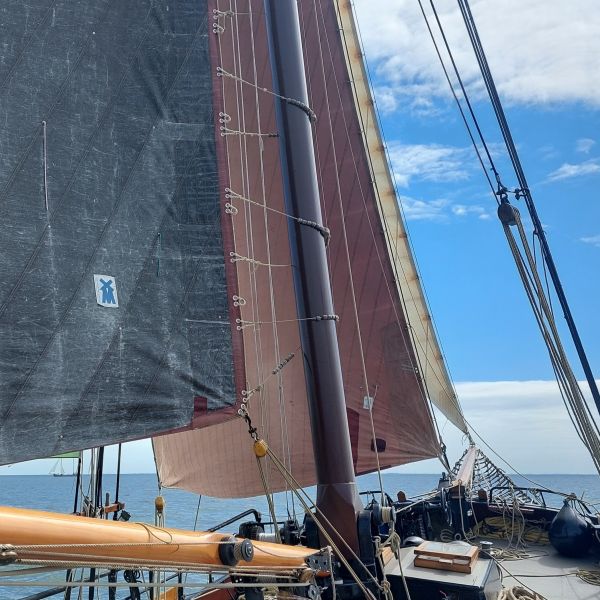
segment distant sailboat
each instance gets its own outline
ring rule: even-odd
[[[73,477],[77,476],[77,461],[80,457],[80,452],[67,452],[60,455],[50,457],[56,459],[56,461],[48,473],[56,477]],[[64,460],[72,460],[71,468],[71,472],[65,471],[64,464]]]

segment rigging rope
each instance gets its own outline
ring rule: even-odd
[[[432,334],[433,344],[429,345],[430,332],[434,334],[435,328],[431,317],[426,321],[417,317],[414,323],[409,320],[409,305],[423,306],[429,315],[427,296],[422,285],[415,286],[413,282],[420,279],[416,260],[407,229],[401,227],[401,218],[395,219],[396,231],[391,231],[390,224],[385,217],[381,222],[389,251],[393,258],[392,265],[396,281],[404,280],[404,284],[395,285],[395,289],[400,298],[403,317],[402,321],[395,302],[393,303],[395,319],[398,326],[404,328],[404,318],[408,324],[409,339],[403,338],[406,350],[414,349],[415,371],[420,374],[423,385],[422,398],[431,405],[432,394],[429,389],[428,378],[433,377],[438,385],[446,392],[448,400],[464,423],[462,412],[450,379],[445,376],[446,365],[437,362],[437,352],[429,353],[435,350],[435,336]],[[392,192],[400,199],[397,188],[394,184],[395,175],[388,147],[385,140],[376,103],[373,99],[375,120],[379,125],[378,132],[380,133],[391,179],[387,182]],[[385,215],[382,193],[379,189],[381,178],[376,176],[376,170],[371,156],[368,151],[366,157],[380,214]],[[363,110],[358,99],[358,92],[353,89],[365,147],[370,148],[366,132],[373,126],[369,114],[363,117]],[[355,76],[352,64],[353,49],[351,49],[343,27],[341,33],[352,83],[355,87]],[[341,111],[341,115],[355,172],[359,173],[345,112]],[[367,78],[372,89],[373,83],[364,51],[358,21],[354,19],[358,40],[358,49],[363,57]],[[358,184],[365,209],[365,218],[373,238],[378,227],[373,224],[366,206],[366,196],[358,177]],[[430,417],[441,440],[441,435],[434,412],[430,410]],[[327,30],[324,30],[325,40],[329,55],[333,53]],[[343,21],[340,0],[336,0],[336,4],[339,23]],[[334,73],[338,100],[342,103],[340,84]],[[386,277],[386,287],[390,297],[395,298],[390,285]],[[383,270],[383,260],[376,245],[378,262]],[[405,253],[410,253],[411,265],[405,265]],[[440,460],[449,469],[447,460],[442,452]],[[401,200],[398,204],[400,212],[404,215]],[[422,330],[420,335],[415,333],[416,327]],[[364,75],[359,72],[356,78],[360,79]],[[323,9],[321,5],[321,17],[324,22]]]
[[[590,382],[591,372],[559,280],[555,270],[552,257],[532,199],[518,155],[470,9],[468,0],[457,0],[473,47],[489,97],[520,187],[512,191],[517,200],[523,197],[534,224],[534,235],[540,243],[544,278],[546,285],[546,292],[539,276],[534,244],[534,254],[530,249],[517,211],[508,202],[508,189],[503,185],[480,127],[455,61],[433,0],[429,1],[470,114],[497,182],[497,192],[493,189],[462,108],[449,77],[421,1],[418,0],[421,10],[447,80],[481,164],[496,200],[500,205],[499,214],[524,287],[548,350],[565,406],[578,435],[590,453],[598,471],[600,472],[600,433],[566,357],[556,328],[548,286],[547,265],[562,306],[594,398],[600,409],[595,381]],[[525,257],[521,253],[509,226],[517,224],[518,231]],[[517,217],[510,221],[511,216]]]
[[[546,237],[534,203],[502,105],[487,60],[470,8],[468,0],[458,0],[459,5],[480,69],[494,111],[520,187],[514,191],[516,199],[523,198],[534,225],[534,229],[539,239],[543,258],[549,270],[551,278],[575,346],[593,398],[597,408],[600,412],[600,393],[592,372],[558,274],[554,262]]]
[[[365,396],[369,399],[367,403],[372,441],[372,448],[375,454],[377,472],[381,495],[381,505],[385,505],[385,497],[381,471],[381,465],[373,415],[373,408],[377,391],[377,385],[373,394],[371,392],[366,366],[366,361],[357,301],[347,232],[345,211],[343,202],[336,146],[329,98],[328,85],[321,41],[320,25],[317,12],[316,0],[313,0],[320,60],[321,72],[324,93],[329,135],[333,160],[336,189],[345,255],[348,270],[350,294],[352,301],[353,314],[356,328],[358,345]],[[331,72],[335,71],[332,66]],[[324,22],[323,27],[327,28]]]
[[[245,197],[235,192],[229,188],[225,188],[225,197],[228,199],[238,199],[253,205],[259,206],[264,210],[279,214],[298,223],[312,228],[318,231],[324,239],[326,247],[328,246],[331,237],[331,233],[330,229],[316,222],[298,217],[268,206],[267,205]],[[226,208],[230,208],[232,205],[226,203]],[[237,208],[235,211],[231,214],[237,214]]]
[[[560,391],[569,415],[582,442],[586,446],[599,473],[600,473],[600,436],[599,431],[577,381],[570,366],[560,339],[556,324],[550,307],[545,295],[543,285],[539,277],[518,210],[513,207],[514,220],[525,256],[521,254],[510,225],[506,222],[502,222],[505,233],[527,295],[548,350],[551,362],[556,373]]]
[[[311,108],[299,100],[281,95],[265,87],[262,87],[241,77],[231,73],[225,70],[221,67],[217,67],[217,77],[228,77],[255,88],[259,91],[269,94],[280,99],[289,104],[297,107],[307,114],[307,115],[312,122],[316,121],[316,115]]]
[[[496,191],[486,168],[480,151],[462,106],[449,75],[434,35],[423,7],[422,0],[418,0],[419,6],[446,79],[458,108],[479,162],[490,187],[492,195],[496,197]],[[446,49],[453,65],[454,71],[461,88],[463,96],[467,104],[471,117],[476,128],[492,169],[498,182],[499,177],[487,145],[483,137],[481,130],[465,88],[459,73],[433,2],[431,4],[439,28],[442,34]]]

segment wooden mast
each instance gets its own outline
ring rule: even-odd
[[[317,479],[317,507],[354,551],[358,551],[357,516],[361,504],[356,487],[335,319],[309,320],[334,314],[325,240],[320,229],[289,220],[289,232],[297,310],[304,361]],[[275,102],[286,211],[294,217],[323,226],[314,152],[311,120],[304,67],[297,5],[296,0],[265,0],[265,7],[274,90],[279,97]]]

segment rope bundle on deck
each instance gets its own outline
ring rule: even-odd
[[[498,600],[546,600],[543,596],[529,589],[525,588],[521,586],[513,586],[515,587],[507,588],[503,589],[498,597]]]

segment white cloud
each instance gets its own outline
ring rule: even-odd
[[[476,205],[454,204],[451,208],[454,215],[461,216],[474,215],[480,218],[488,216],[487,212],[483,207]]]
[[[428,201],[415,199],[407,196],[402,196],[400,200],[405,218],[408,220],[443,220],[447,217],[445,210],[450,202],[444,199],[432,200]]]
[[[449,221],[451,217],[465,218],[472,216],[485,221],[491,217],[484,207],[477,205],[458,204],[453,203],[446,199],[422,200],[403,195],[400,199],[400,201],[405,219],[409,221],[421,220],[438,221]]]
[[[575,148],[577,152],[588,154],[596,143],[594,139],[588,138],[581,138],[576,141]]]
[[[548,2],[544,0],[498,0],[491,2],[484,0],[472,0],[471,6],[493,74],[502,97],[506,100],[517,103],[550,104],[564,102],[581,102],[600,107],[600,78],[593,75],[600,72],[600,14],[596,0],[573,0],[569,2]],[[354,0],[368,59],[375,65],[378,77],[396,96],[398,103],[407,97],[448,97],[449,91],[418,5],[414,0]],[[482,92],[478,69],[462,19],[454,0],[438,1],[438,11],[462,76],[471,91]]]
[[[375,89],[375,94],[377,105],[380,111],[384,114],[389,114],[393,112],[398,108],[398,104],[396,96],[391,88],[386,86],[382,86]]]
[[[460,382],[455,385],[465,416],[471,425],[486,441],[490,446],[516,468],[525,473],[595,473],[593,463],[578,437],[569,418],[555,381],[489,381],[485,382]],[[454,432],[454,428],[446,427],[442,437],[448,438],[452,459],[459,453],[462,444],[460,435]],[[507,470],[475,436],[476,441],[497,465]],[[589,389],[584,382],[579,383],[585,394]]]
[[[472,167],[472,155],[470,149],[451,146],[444,146],[436,144],[403,144],[394,142],[389,145],[390,157],[398,185],[407,188],[412,178],[435,182],[448,182],[466,180],[469,176],[469,171]]]
[[[580,238],[580,241],[598,247],[600,247],[600,234],[594,236],[584,237]]]
[[[557,181],[570,178],[588,175],[600,172],[600,161],[597,159],[591,159],[582,163],[575,164],[565,163],[557,169],[549,174],[546,181]]]

